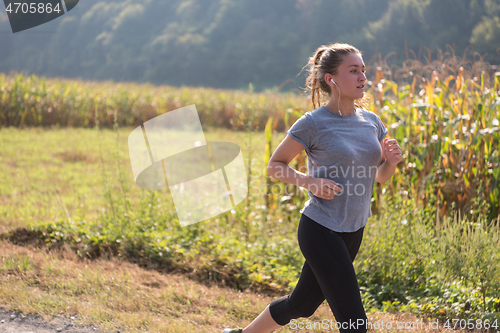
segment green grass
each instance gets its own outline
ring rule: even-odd
[[[0,224],[3,231],[25,225],[30,221],[51,221],[59,219],[67,219],[67,216],[77,216],[83,220],[92,220],[108,208],[103,200],[103,170],[101,166],[101,154],[99,148],[98,134],[96,130],[67,128],[63,129],[48,129],[34,128],[22,130],[10,127],[0,129],[0,172],[3,176],[0,180]],[[134,184],[128,153],[127,138],[133,128],[123,128],[116,131],[104,129],[100,133],[102,156],[106,183],[114,190],[120,188],[116,168],[121,167],[123,180],[128,188],[128,199],[134,202],[148,193]],[[244,132],[233,132],[226,130],[215,131],[206,131],[207,141],[225,141],[238,143],[244,149],[245,161],[248,167],[248,135]],[[258,148],[264,146],[263,135],[255,135],[252,139],[252,164],[261,169],[263,165]],[[168,202],[171,198],[159,192],[155,194],[161,202]],[[280,140],[280,134],[276,134],[275,140]]]
[[[10,256],[12,257],[4,257],[3,260],[3,267],[0,267],[0,270],[5,271],[14,271],[23,272],[29,270],[33,267],[33,264],[27,255],[23,255],[19,257]]]

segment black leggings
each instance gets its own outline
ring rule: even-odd
[[[302,214],[298,229],[298,240],[300,248],[306,260],[303,266],[299,281],[291,294],[277,299],[270,303],[270,313],[273,319],[280,325],[287,325],[292,319],[311,316],[319,306],[326,299],[336,319],[340,332],[366,332],[366,323],[367,319],[361,298],[358,284],[352,262],[356,256],[362,240],[364,227],[355,232],[335,232],[323,226],[306,216]]]

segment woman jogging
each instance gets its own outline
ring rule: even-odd
[[[243,329],[226,329],[223,333],[267,333],[293,322],[295,318],[311,316],[326,298],[336,320],[336,326],[340,332],[367,332],[367,319],[362,302],[355,272],[352,263],[361,244],[364,227],[371,213],[370,206],[374,182],[384,183],[391,178],[397,165],[402,159],[401,149],[396,140],[384,139],[388,131],[375,113],[361,108],[355,101],[363,98],[366,80],[364,63],[360,51],[351,45],[337,43],[318,48],[309,61],[309,75],[306,82],[311,94],[314,110],[306,113],[293,124],[285,138],[274,152],[267,167],[268,174],[274,178],[286,183],[306,188],[310,198],[304,205],[298,228],[298,241],[305,260],[298,283],[291,294],[272,301],[256,319]],[[308,157],[308,176],[287,166],[304,148]],[[320,106],[321,94],[329,97],[327,105]]]

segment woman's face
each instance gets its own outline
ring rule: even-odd
[[[341,92],[341,99],[347,98],[353,100],[362,98],[364,94],[364,89],[366,80],[365,71],[365,65],[361,55],[356,53],[350,53],[345,56],[343,61],[337,70],[337,74],[332,76],[333,79],[337,84]],[[335,90],[337,89],[334,85],[331,89]]]

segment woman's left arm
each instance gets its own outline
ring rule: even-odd
[[[387,138],[380,142],[382,150],[382,162],[379,166],[376,173],[375,180],[381,184],[383,184],[391,178],[395,171],[397,165],[402,159],[402,152],[400,147],[395,139],[387,139]]]

